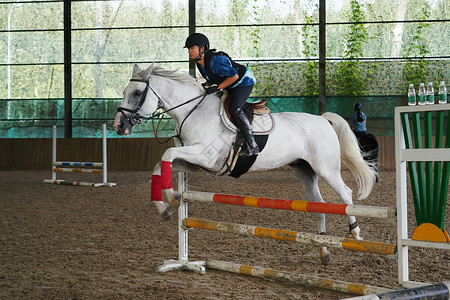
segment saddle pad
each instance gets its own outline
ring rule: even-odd
[[[274,123],[273,118],[271,114],[254,114],[253,120],[251,124],[251,128],[254,135],[268,135],[273,131],[274,127]],[[226,128],[236,134],[238,131],[237,127],[232,123],[228,117],[223,105],[221,105],[219,114],[220,114],[222,121]]]
[[[246,156],[239,156],[239,154],[242,149],[244,140],[241,134],[236,135],[231,147],[229,154],[221,170],[214,175],[221,176],[228,175],[235,178],[239,178],[241,175],[246,173],[251,167],[257,159],[256,155],[248,157]],[[268,135],[256,135],[255,139],[261,152],[264,149],[268,139]]]
[[[248,171],[252,166],[258,157],[256,155],[248,157],[249,156],[239,156],[234,166],[232,166],[232,170],[231,171],[228,175],[235,178],[239,178],[242,175],[248,172]],[[256,135],[255,139],[261,151],[263,150],[266,144],[268,139],[268,135]]]

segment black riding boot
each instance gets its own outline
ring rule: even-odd
[[[241,108],[238,108],[234,115],[234,122],[235,124],[243,135],[247,147],[238,154],[241,156],[251,156],[259,154],[260,150],[255,140],[251,129],[249,120]]]

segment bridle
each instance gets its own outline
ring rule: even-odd
[[[162,100],[150,85],[150,77],[146,80],[132,78],[132,79],[129,80],[132,81],[146,83],[146,86],[141,96],[141,98],[138,104],[134,110],[123,107],[118,107],[117,110],[119,112],[126,118],[129,123],[133,126],[141,122],[141,120],[145,117],[138,113],[144,103],[149,89],[153,92],[158,99],[158,108],[162,108],[164,106],[164,102]],[[129,117],[124,113],[127,112],[131,113]]]
[[[141,96],[141,98],[138,104],[134,110],[128,108],[122,107],[118,107],[117,110],[119,112],[125,117],[131,126],[141,123],[142,119],[148,120],[152,120],[168,112],[185,105],[197,99],[202,98],[190,112],[186,116],[183,120],[180,126],[178,134],[172,136],[165,141],[160,144],[167,143],[171,139],[175,137],[179,138],[179,139],[183,145],[180,134],[181,136],[181,129],[183,125],[186,120],[191,114],[201,103],[205,98],[207,94],[200,95],[180,104],[169,109],[161,112],[156,113],[156,109],[149,117],[142,116],[139,112],[144,104],[149,88],[158,99],[158,105],[157,109],[163,108],[166,104],[164,102],[150,85],[150,78],[145,79],[147,80],[133,78],[129,80],[132,81],[146,83],[146,86]],[[159,142],[157,135],[157,126],[156,131],[153,126],[154,135],[158,142]],[[129,117],[124,113],[126,112],[131,113]]]

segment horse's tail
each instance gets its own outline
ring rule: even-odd
[[[338,137],[340,145],[340,153],[342,161],[350,170],[357,182],[358,190],[357,200],[359,200],[367,198],[372,190],[374,184],[376,180],[376,173],[369,163],[364,160],[359,147],[357,139],[347,122],[343,118],[336,114],[332,113],[325,113],[321,115],[330,122]]]

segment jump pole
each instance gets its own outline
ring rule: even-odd
[[[386,219],[394,220],[396,216],[396,208],[358,205],[352,205],[329,203],[324,203],[307,201],[278,199],[224,194],[212,193],[193,191],[185,191],[182,198],[184,201],[207,202],[211,202],[231,205],[235,205],[251,207],[267,208],[287,210],[306,212],[320,213],[340,215]]]
[[[324,279],[319,277],[289,272],[278,271],[261,267],[238,264],[229,262],[214,260],[207,260],[206,263],[207,268],[244,275],[280,281],[296,284],[309,287],[320,288],[335,291],[359,295],[384,293],[392,291],[391,289],[383,288],[369,285],[357,284],[338,280]]]
[[[106,124],[102,124],[102,154],[103,162],[70,162],[56,161],[57,133],[57,129],[56,125],[53,126],[52,145],[52,179],[46,179],[42,182],[62,185],[85,186],[92,186],[96,187],[101,186],[109,186],[111,187],[117,185],[114,183],[107,183],[107,153]],[[68,181],[60,179],[56,179],[56,172],[90,173],[103,173],[103,182],[101,183],[80,182]],[[87,167],[93,167],[97,169],[85,168]],[[74,167],[83,167],[81,168],[72,168]]]
[[[326,246],[358,252],[364,252],[373,254],[390,255],[396,255],[396,245],[369,241],[335,237],[324,235],[319,235],[307,233],[292,231],[275,229],[256,226],[245,225],[225,222],[212,221],[200,219],[184,218],[181,224],[186,228],[196,228],[238,234],[248,236],[253,236],[263,238],[273,239],[322,246]]]

